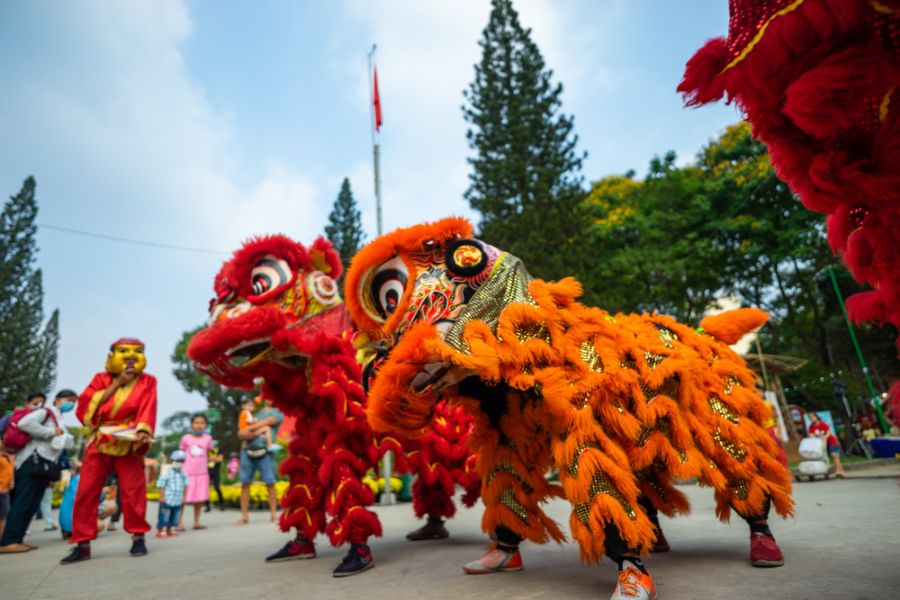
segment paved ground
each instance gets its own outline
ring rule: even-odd
[[[485,544],[479,528],[480,512],[465,509],[451,524],[451,537],[444,541],[411,543],[402,538],[415,525],[410,504],[378,508],[387,534],[373,544],[378,567],[366,573],[337,581],[329,575],[344,553],[320,543],[318,559],[266,565],[261,558],[287,541],[261,513],[254,513],[247,527],[234,527],[235,511],[204,514],[210,530],[186,533],[172,540],[149,540],[150,554],[143,558],[128,557],[129,538],[122,532],[104,533],[94,544],[92,561],[64,567],[57,564],[68,548],[54,534],[39,532],[27,538],[41,548],[26,554],[0,556],[0,599],[5,600],[93,599],[102,600],[181,598],[225,600],[232,598],[352,598],[362,600],[423,598],[607,598],[614,584],[615,573],[610,563],[591,567],[580,565],[575,545],[524,545],[525,572],[472,576],[463,575],[459,565],[479,555]],[[787,565],[776,569],[755,569],[748,565],[748,531],[741,521],[726,525],[715,521],[711,491],[692,486],[684,488],[694,506],[694,515],[662,523],[674,550],[648,560],[663,600],[722,598],[875,600],[900,597],[900,488],[897,484],[900,464],[852,473],[857,479],[797,484],[797,519],[774,522],[774,530],[786,555]],[[549,504],[548,513],[566,524],[568,509],[563,502]],[[156,506],[151,503],[150,512],[155,519]]]

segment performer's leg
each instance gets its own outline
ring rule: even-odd
[[[80,473],[80,479],[75,499],[73,511],[73,525],[70,543],[77,544],[88,543],[96,537],[97,529],[97,513],[102,489],[112,468],[112,457],[99,453],[92,444],[85,452]]]
[[[755,515],[746,516],[735,510],[749,525],[751,540],[751,565],[758,567],[776,567],[784,565],[784,557],[768,525],[768,519],[771,503],[768,498],[761,511]]]
[[[638,503],[644,511],[656,530],[656,539],[652,549],[652,553],[662,553],[670,551],[670,546],[661,527],[658,516],[658,510],[646,496],[639,496]]]
[[[417,517],[427,516],[426,523],[421,527],[407,534],[406,538],[412,541],[447,538],[449,533],[444,525],[444,519],[452,517],[455,513],[455,506],[452,499],[453,489],[447,490],[441,481],[435,480],[430,485],[423,480],[424,473],[418,472],[412,490],[414,510]],[[436,465],[436,470],[445,470],[441,465]]]
[[[147,502],[146,495],[146,482],[143,467],[143,456],[131,454],[121,457],[115,457],[115,466],[119,482],[120,507],[122,511],[125,531],[137,537],[143,536],[151,527],[145,518]]]

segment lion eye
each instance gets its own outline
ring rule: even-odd
[[[404,293],[408,279],[408,269],[402,259],[395,257],[382,265],[376,272],[372,280],[370,292],[373,305],[382,317],[386,318],[397,310]]]
[[[291,278],[291,270],[289,265],[285,260],[279,259],[271,255],[268,255],[260,260],[251,272],[251,285],[252,291],[255,296],[260,296],[277,289],[289,283]]]

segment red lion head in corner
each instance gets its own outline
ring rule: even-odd
[[[233,387],[252,388],[257,377],[271,381],[285,375],[285,370],[302,377],[309,360],[327,340],[353,327],[344,311],[336,280],[343,272],[339,255],[327,240],[319,238],[308,248],[281,234],[250,239],[223,265],[214,281],[215,297],[211,300],[208,326],[195,334],[186,352],[197,368],[221,384]]]

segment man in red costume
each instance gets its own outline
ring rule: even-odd
[[[156,378],[143,372],[146,365],[143,341],[123,337],[112,344],[107,360],[105,372],[97,373],[79,398],[75,414],[93,432],[84,454],[80,481],[74,504],[72,534],[69,542],[76,545],[69,555],[60,561],[62,565],[90,559],[90,541],[97,536],[97,510],[102,488],[112,470],[117,474],[125,530],[132,534],[131,556],[147,555],[144,534],[152,528],[145,519],[146,507],[146,482],[143,469],[143,457],[149,448],[155,425],[157,405]]]

